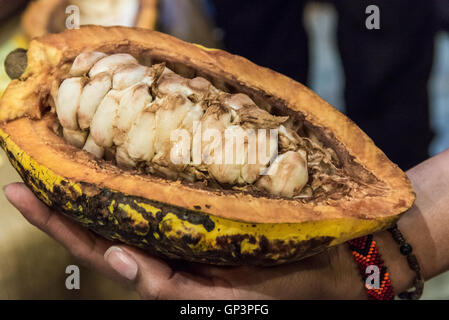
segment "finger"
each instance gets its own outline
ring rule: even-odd
[[[167,263],[160,259],[148,255],[137,249],[126,246],[115,246],[112,248],[108,249],[105,259],[113,269],[133,283],[140,296],[147,299],[221,299],[232,298],[232,290],[229,285],[222,280],[203,277],[185,272],[179,272],[171,268]]]
[[[112,245],[112,242],[106,240],[98,237],[93,234],[74,221],[63,215],[51,210],[37,198],[34,195],[23,183],[14,183],[5,187],[4,190],[6,197],[22,214],[30,223],[49,235],[69,250],[71,254],[82,261],[86,265],[107,273],[111,275],[112,271],[104,261],[103,256],[106,249]]]

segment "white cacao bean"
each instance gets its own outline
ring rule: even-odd
[[[103,158],[104,154],[104,148],[97,145],[94,140],[92,136],[93,135],[89,135],[83,148],[83,150],[93,155],[98,159],[99,159]]]
[[[126,147],[128,154],[133,160],[138,161],[151,161],[155,154],[154,143],[155,138],[156,122],[156,118],[154,113],[150,112],[141,112],[135,121],[129,132],[127,136]]]
[[[272,194],[287,197],[292,197],[295,193],[299,193],[308,181],[307,157],[304,151],[301,152],[289,151],[279,156],[278,156],[268,170],[268,174],[262,177],[257,181],[256,185]]]
[[[85,86],[82,92],[80,99],[80,104],[77,115],[78,115],[78,122],[81,129],[85,130],[89,128],[94,115],[99,105],[104,98],[107,93],[111,88],[111,76],[107,73],[99,73]]]
[[[113,75],[118,68],[124,65],[129,64],[138,64],[137,60],[132,56],[128,54],[115,54],[103,58],[96,62],[89,72],[89,77],[93,78],[95,76],[100,73],[105,72],[110,73],[108,74]]]
[[[73,63],[70,71],[70,75],[72,76],[76,76],[76,77],[84,75],[88,72],[97,61],[107,56],[105,54],[101,52],[84,52],[77,56]]]
[[[128,88],[137,83],[141,81],[147,73],[149,69],[147,67],[135,64],[128,64],[130,65],[125,65],[118,68],[115,73],[113,77],[113,89],[118,90],[122,90]]]
[[[80,149],[83,148],[84,145],[86,141],[88,133],[84,131],[76,130],[72,130],[64,128],[63,129],[63,135],[66,141],[70,143],[72,145]]]
[[[137,116],[146,106],[152,102],[152,97],[149,92],[149,88],[143,83],[138,84],[133,86],[124,91],[122,96],[120,100],[120,106],[118,111],[117,128],[120,132],[127,133]]]
[[[115,90],[111,90],[105,97],[100,104],[93,118],[91,123],[90,132],[96,144],[102,147],[111,147],[113,143],[114,133],[114,127],[116,120],[118,112],[120,99],[121,97],[119,92]]]
[[[56,110],[58,117],[59,121],[63,127],[72,130],[78,130],[77,116],[77,112],[79,107],[80,102],[80,98],[85,81],[84,78],[78,77],[74,78],[69,78],[63,81],[59,88],[57,96],[56,105]]]

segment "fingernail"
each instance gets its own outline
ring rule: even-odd
[[[119,247],[112,246],[105,252],[104,256],[105,260],[117,273],[131,281],[135,279],[137,275],[138,270],[138,266],[134,259],[128,254]]]

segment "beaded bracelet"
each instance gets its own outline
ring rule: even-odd
[[[389,275],[382,259],[375,241],[373,239],[373,235],[367,235],[347,242],[352,252],[354,258],[358,265],[369,299],[378,300],[392,300],[394,297],[394,292]],[[379,287],[375,287],[367,283],[367,279],[371,275],[367,273],[367,267],[376,266],[379,271]]]
[[[391,234],[394,240],[400,247],[400,253],[407,257],[407,261],[410,268],[412,270],[416,273],[416,277],[415,277],[413,282],[414,290],[410,291],[405,291],[399,294],[399,298],[404,299],[411,300],[415,300],[419,299],[422,295],[424,287],[424,279],[421,273],[421,269],[419,265],[418,261],[416,257],[413,253],[413,249],[411,245],[405,241],[404,237],[398,228],[396,224],[388,230]]]
[[[369,299],[380,300],[394,300],[394,292],[389,274],[380,254],[372,235],[367,235],[347,242],[352,252],[352,254],[359,267],[359,270],[366,288]],[[389,230],[394,240],[400,247],[400,253],[407,257],[408,266],[417,274],[413,282],[414,290],[402,292],[397,296],[401,299],[415,300],[420,298],[423,292],[424,280],[421,274],[421,270],[417,259],[413,252],[412,246],[406,242],[404,237],[395,223]],[[379,286],[375,288],[372,284],[367,284],[367,279],[371,275],[367,273],[367,267],[378,267],[379,273]]]

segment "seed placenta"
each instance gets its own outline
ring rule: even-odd
[[[234,186],[239,187],[251,185],[254,189],[277,196],[290,197],[301,194],[309,179],[306,149],[299,147],[298,135],[286,123],[288,117],[276,116],[261,108],[247,95],[242,93],[233,94],[220,90],[204,77],[186,78],[169,69],[164,63],[147,66],[142,65],[131,55],[122,53],[109,55],[99,52],[83,52],[75,59],[67,78],[63,80],[55,97],[56,111],[63,135],[67,142],[101,159],[111,154],[117,166],[126,169],[134,169],[172,179],[185,180],[191,182],[200,181],[225,187]],[[186,140],[172,138],[175,132],[187,132],[190,138]],[[200,134],[200,147],[193,145],[194,134]],[[285,144],[291,143],[291,147],[280,150],[277,145],[279,141]],[[184,162],[173,161],[173,154],[183,156]],[[250,156],[259,150],[264,150],[262,158]],[[227,144],[229,136],[236,139],[237,144]],[[238,138],[243,138],[242,149],[238,149]],[[194,161],[195,153],[200,155],[201,161]],[[270,130],[277,130],[275,138]],[[229,158],[230,150],[234,156]]]

